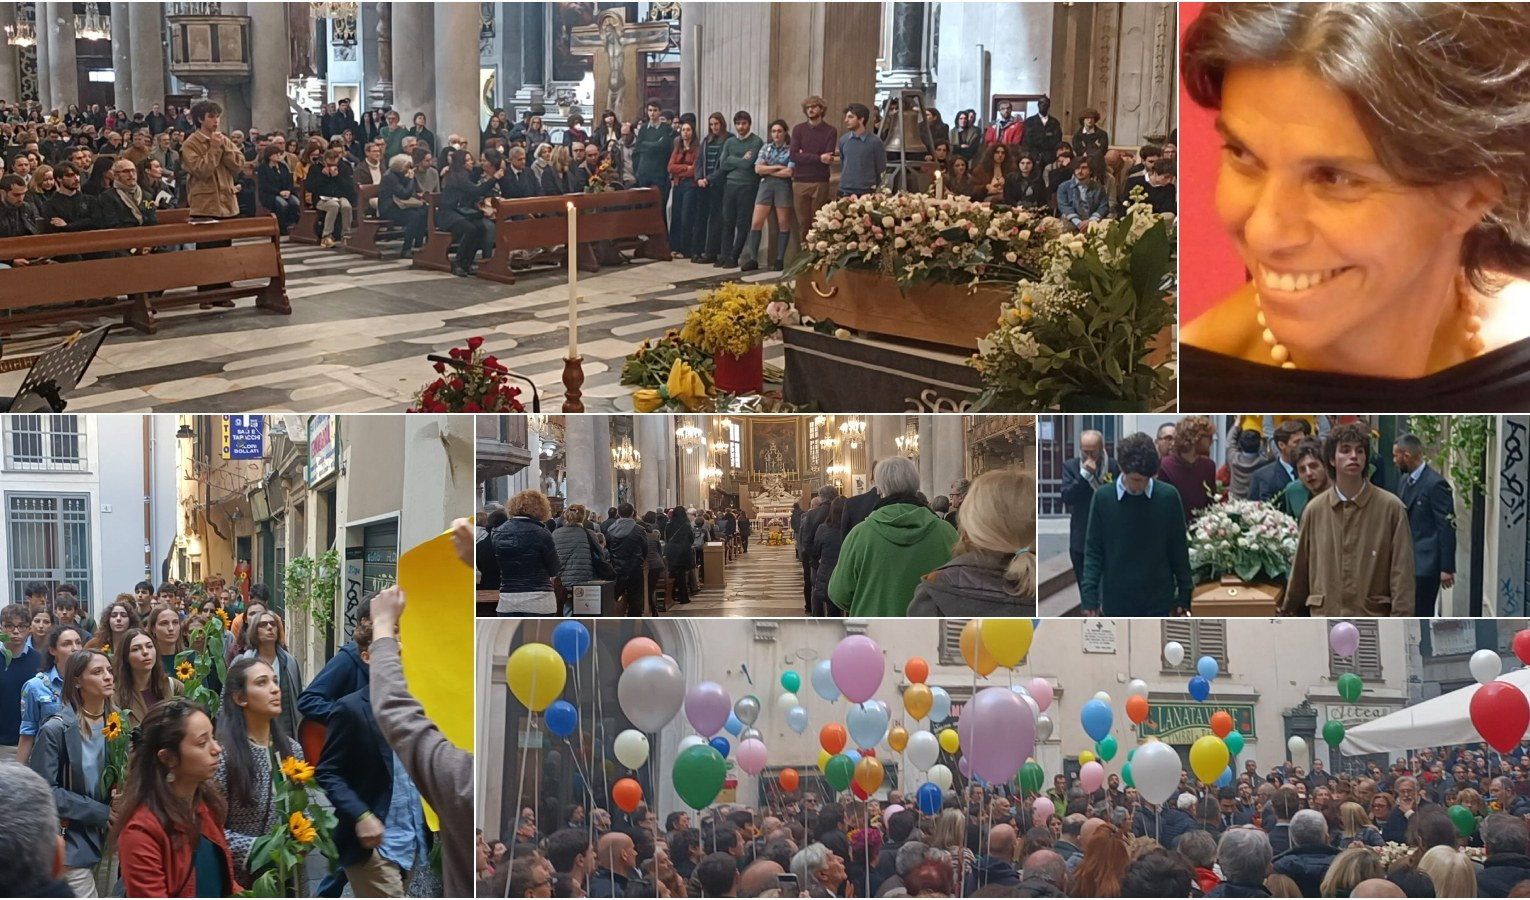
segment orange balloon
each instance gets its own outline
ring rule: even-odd
[[[905,675],[911,683],[922,684],[926,681],[929,671],[928,663],[921,657],[916,656],[909,659],[905,666]]]
[[[1133,695],[1126,700],[1125,709],[1128,719],[1134,724],[1140,725],[1147,717],[1149,713],[1149,704],[1145,697]]]
[[[798,772],[792,768],[785,768],[780,773],[778,777],[779,784],[782,790],[790,793],[796,791],[800,783],[800,778]]]
[[[1230,714],[1224,710],[1218,710],[1211,715],[1209,722],[1212,732],[1219,738],[1225,738],[1233,729],[1234,723]]]
[[[647,656],[662,655],[662,651],[659,645],[651,639],[646,637],[637,637],[628,641],[622,650],[621,662],[624,669],[638,659]]]
[[[979,636],[980,619],[971,619],[965,625],[960,636],[960,651],[966,664],[980,675],[985,677],[995,671],[998,664],[983,645]]]
[[[830,754],[839,754],[847,744],[848,736],[846,729],[842,724],[832,722],[823,726],[820,732],[820,743],[822,748]]]
[[[629,778],[623,778],[615,783],[612,787],[612,797],[618,808],[630,815],[641,803],[643,794],[641,786],[636,780]]]
[[[868,793],[875,792],[882,784],[885,776],[884,767],[879,760],[871,756],[865,756],[857,763],[854,773],[855,784]]]

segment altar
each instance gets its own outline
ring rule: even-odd
[[[747,485],[750,501],[755,511],[756,532],[760,541],[771,546],[791,545],[795,540],[791,527],[792,507],[800,501],[800,486],[785,468],[785,458],[776,444],[772,443],[759,453],[763,465],[762,470],[755,473],[757,482]]]

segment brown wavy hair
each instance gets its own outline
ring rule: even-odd
[[[1194,450],[1202,438],[1215,435],[1215,429],[1210,419],[1205,416],[1194,415],[1182,418],[1176,425],[1173,441],[1173,452],[1178,455],[1184,455]]]

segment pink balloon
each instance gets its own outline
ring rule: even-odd
[[[1098,761],[1091,761],[1082,767],[1079,774],[1079,783],[1084,790],[1091,793],[1099,789],[1104,782],[1105,772],[1103,767]]]
[[[721,731],[728,721],[732,702],[728,692],[719,684],[709,681],[698,684],[690,689],[685,699],[684,708],[687,719],[700,735],[709,737]]]
[[[1041,712],[1046,712],[1054,697],[1052,685],[1045,678],[1037,677],[1031,680],[1029,684],[1029,691]]]
[[[765,769],[767,757],[767,749],[763,741],[751,738],[741,742],[735,750],[735,759],[742,770],[751,775],[757,775]]]
[[[1045,827],[1047,821],[1055,812],[1055,806],[1052,800],[1044,796],[1040,796],[1034,801],[1033,808],[1034,820],[1038,826]]]
[[[841,640],[833,652],[831,659],[831,673],[836,686],[847,699],[855,703],[863,703],[871,699],[880,686],[885,673],[885,660],[879,646],[870,638],[864,635],[851,635]]]
[[[891,804],[890,806],[884,807],[882,813],[884,821],[899,812],[903,811],[906,808],[900,804]]]
[[[1334,653],[1343,658],[1353,657],[1358,648],[1360,637],[1356,626],[1347,621],[1342,621],[1335,624],[1330,630],[1329,634],[1330,646]]]
[[[971,778],[972,774],[969,761],[967,757],[964,755],[958,759],[958,770],[965,778]]]
[[[995,686],[981,690],[963,712],[958,727],[961,749],[974,774],[991,784],[1001,784],[1013,778],[1029,756],[1033,755],[1035,744],[1035,721],[1029,707],[1019,695],[1006,687]]]

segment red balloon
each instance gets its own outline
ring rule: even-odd
[[[1513,640],[1513,649],[1516,655],[1523,664],[1530,665],[1530,628],[1517,632]]]
[[[636,780],[629,778],[624,778],[612,785],[612,796],[618,808],[627,813],[632,813],[642,803],[642,788]]]
[[[1494,682],[1481,686],[1471,699],[1469,708],[1471,721],[1484,740],[1501,753],[1507,753],[1523,741],[1530,726],[1530,702],[1516,686],[1503,682]]]
[[[1144,697],[1133,695],[1126,700],[1125,710],[1130,721],[1134,724],[1140,725],[1148,716],[1150,711],[1149,703]]]
[[[1210,717],[1209,725],[1214,735],[1219,738],[1224,738],[1233,730],[1234,724],[1233,720],[1229,713],[1224,710],[1219,710]]]
[[[916,656],[909,659],[905,666],[905,674],[910,683],[924,683],[928,677],[929,669],[928,663],[921,657]]]
[[[869,798],[869,794],[863,789],[859,783],[852,782],[851,788],[853,793],[858,799],[865,800]]]
[[[824,725],[820,732],[820,743],[822,748],[830,754],[839,754],[846,746],[848,739],[848,735],[844,726],[836,722],[832,722]]]
[[[800,784],[800,777],[798,772],[793,768],[785,768],[780,772],[778,781],[782,790],[789,793],[795,792]]]

